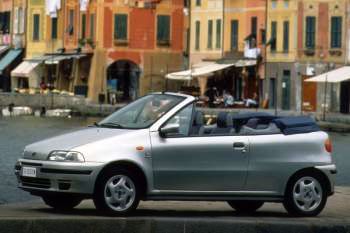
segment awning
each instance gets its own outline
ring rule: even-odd
[[[11,72],[11,76],[14,77],[29,77],[30,73],[42,62],[28,61],[24,61],[19,65]]]
[[[308,82],[322,82],[337,83],[345,81],[350,80],[350,66],[345,66],[340,68],[339,68],[326,73],[324,73],[322,74],[306,80],[304,81]]]
[[[53,56],[49,56],[45,61],[45,64],[57,64],[62,61],[68,59],[70,59],[70,57],[62,55],[51,55]]]
[[[222,64],[214,63],[210,63],[208,64],[200,67],[196,67],[192,69],[173,73],[167,74],[166,77],[167,79],[176,80],[181,80],[185,81],[192,80],[193,77],[207,77],[213,75],[214,72],[219,71],[235,65],[233,64]]]
[[[0,54],[1,54],[8,50],[9,48],[9,46],[5,45],[1,45],[0,48]]]
[[[240,67],[255,66],[257,64],[257,60],[256,59],[252,60],[247,60],[241,59],[243,60],[238,60],[235,64],[236,67]]]
[[[22,53],[22,50],[20,49],[11,49],[0,61],[0,74],[2,74],[5,69]]]
[[[57,64],[62,61],[64,60],[73,59],[79,59],[86,56],[85,54],[65,54],[61,55],[47,55],[47,59],[45,60],[45,64]]]

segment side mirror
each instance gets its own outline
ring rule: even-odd
[[[170,126],[166,126],[160,129],[159,132],[159,133],[161,137],[165,137],[169,134],[178,134],[179,132],[179,125],[168,125]]]

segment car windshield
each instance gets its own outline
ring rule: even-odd
[[[147,128],[150,126],[171,109],[185,99],[184,97],[162,94],[152,94],[141,98],[133,102],[122,108],[100,122],[95,126],[102,127],[115,128],[138,129]]]

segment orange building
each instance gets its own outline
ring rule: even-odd
[[[166,86],[166,82],[164,77],[168,72],[183,69],[184,27],[184,0],[143,0],[139,1],[131,0],[97,0],[98,3],[95,9],[97,15],[96,22],[96,45],[92,62],[88,83],[89,93],[89,97],[94,100],[104,100],[108,102],[133,99],[139,95],[143,95],[151,91],[158,91],[165,90]]]

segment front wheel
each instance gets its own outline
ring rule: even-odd
[[[323,179],[319,175],[310,173],[311,174],[304,174],[298,175],[291,180],[286,190],[285,199],[283,203],[286,210],[291,214],[297,216],[306,216],[304,217],[316,216],[323,210],[327,201],[327,193],[325,187],[323,184]]]
[[[49,196],[43,196],[42,198],[45,204],[57,210],[61,210],[62,211],[66,210],[70,210],[77,206],[81,203],[82,199],[82,198],[70,196],[68,195],[51,195]]]
[[[97,209],[105,213],[112,215],[124,215],[131,212],[136,209],[138,205],[140,200],[140,196],[138,188],[138,180],[132,173],[127,170],[123,169],[113,169],[105,173],[98,182],[95,191],[93,200],[95,205]]]
[[[257,210],[263,206],[264,202],[262,201],[228,201],[228,204],[233,208],[239,213],[241,213],[248,214],[253,213]]]

